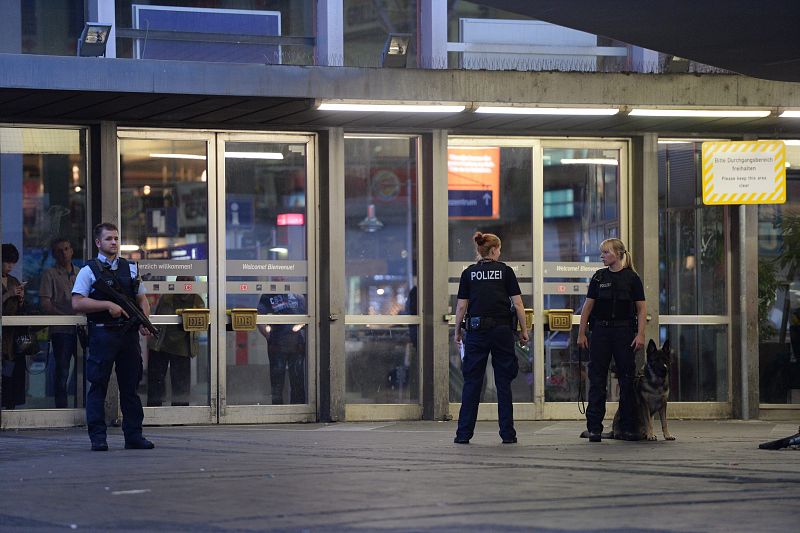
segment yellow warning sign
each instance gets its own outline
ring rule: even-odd
[[[708,142],[702,143],[702,176],[703,202],[707,205],[750,204],[781,204],[786,202],[786,154],[784,141],[766,141]]]

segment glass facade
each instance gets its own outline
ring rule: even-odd
[[[419,361],[417,355],[419,336],[419,319],[417,267],[418,263],[418,137],[345,137],[345,303],[348,320],[347,335],[346,387],[348,403],[416,403],[419,399]],[[369,369],[366,376],[361,376],[363,369]],[[407,324],[400,326],[397,322],[398,318]],[[355,321],[367,322],[356,327]]]
[[[759,206],[758,252],[759,336],[760,402],[767,404],[800,404],[800,141],[787,141],[786,152],[786,204]]]
[[[717,317],[716,322],[726,322],[728,311],[728,239],[729,218],[727,206],[703,206],[701,191],[701,165],[702,143],[686,141],[662,141],[658,150],[659,180],[659,311],[661,317],[682,316],[660,329],[661,342],[669,339],[673,348],[671,401],[726,401],[728,397],[728,343],[722,341],[728,326],[713,325],[714,318],[698,326],[699,316],[710,315]]]
[[[22,35],[21,52],[29,54],[52,55],[75,55],[77,50],[77,40],[83,29],[85,20],[84,11],[84,2],[71,0],[49,0],[45,2],[37,1],[26,1],[18,2],[21,10],[21,31]]]
[[[301,142],[293,143],[228,140],[224,142],[225,192],[226,309],[255,309],[258,315],[285,317],[295,315],[289,322],[259,323],[256,331],[233,331],[227,333],[226,361],[227,399],[231,405],[304,404],[308,403],[308,316],[309,312],[308,223],[307,191],[308,187],[307,146]]]
[[[483,146],[461,146],[451,142],[448,152],[448,186],[449,190],[448,245],[450,309],[455,312],[457,300],[456,296],[461,271],[477,259],[473,236],[476,231],[496,234],[502,240],[502,255],[500,260],[514,267],[522,292],[523,305],[527,308],[533,308],[531,259],[533,255],[533,214],[531,208],[533,168],[533,152],[532,147],[492,146],[490,142]],[[449,354],[450,368],[450,402],[460,402],[463,382],[460,355],[451,341]],[[532,372],[528,363],[521,366],[520,375],[512,384],[514,402],[531,402],[533,397]],[[469,191],[476,190],[492,191],[492,208],[471,199]],[[495,385],[489,369],[482,401],[496,401]],[[529,360],[531,345],[517,348],[519,359]]]
[[[117,57],[215,62],[306,65],[313,64],[313,45],[304,43],[274,44],[268,37],[314,37],[314,2],[310,0],[217,0],[213,1],[181,0],[166,2],[159,0],[115,0],[115,10],[117,34]],[[168,39],[166,35],[154,32],[185,32],[182,37]],[[191,34],[215,34],[214,38],[186,35]]]
[[[344,36],[344,66],[380,67],[384,48],[389,34],[398,33],[410,36],[407,52],[407,67],[415,67],[417,54],[416,36],[417,32],[417,0],[343,0]]]
[[[82,407],[83,368],[75,325],[63,320],[72,318],[71,290],[75,275],[91,251],[87,236],[87,161],[86,132],[80,129],[0,127],[0,197],[2,217],[3,267],[3,316],[57,315],[52,321],[65,323],[48,327],[32,327],[26,329],[35,339],[35,349],[23,354],[14,346],[14,339],[25,327],[3,327],[2,337],[3,381],[3,409]]]
[[[120,163],[120,192],[122,256],[137,262],[149,299],[152,315],[176,315],[179,309],[207,308],[209,300],[208,272],[207,143],[202,140],[148,139],[124,138],[119,141]],[[185,332],[179,324],[161,326],[162,334],[159,339],[149,338],[143,346],[144,377],[140,386],[141,404],[151,407],[198,405],[208,406],[210,399],[210,352],[208,332]]]
[[[584,304],[589,278],[602,264],[599,260],[599,244],[607,238],[620,237],[621,203],[620,149],[558,148],[544,148],[543,174],[544,178],[542,214],[543,219],[544,281],[544,309],[571,309],[579,315]],[[545,330],[545,401],[576,401],[579,397],[580,383],[587,383],[588,352],[581,353],[577,343],[577,326],[570,332]],[[573,274],[562,269],[560,276],[558,265],[584,263],[589,273]],[[613,397],[616,387],[611,383],[608,389]]]

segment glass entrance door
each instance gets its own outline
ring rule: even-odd
[[[626,175],[627,145],[623,142],[558,140],[463,138],[450,138],[448,151],[449,283],[450,305],[455,309],[459,275],[476,258],[472,236],[475,231],[496,233],[503,242],[502,260],[514,269],[521,287],[524,306],[534,312],[533,326],[528,346],[516,348],[520,372],[512,384],[515,416],[522,419],[578,416],[576,402],[580,386],[585,387],[586,356],[577,352],[577,327],[590,276],[600,267],[598,246],[605,238],[625,235],[624,214],[625,197],[622,176]],[[462,383],[459,354],[450,342],[450,390],[451,414],[458,414]],[[573,330],[569,332],[550,331],[545,313],[552,309],[573,309]],[[483,402],[497,401],[490,364],[484,385]],[[496,407],[487,404],[479,413],[480,418],[496,418]]]
[[[207,331],[184,332],[179,314],[186,309],[216,308],[217,302],[209,283],[216,271],[215,228],[208,201],[215,197],[213,134],[161,131],[120,131],[119,139],[121,256],[137,263],[150,302],[152,320],[161,331],[160,337],[141,341],[145,374],[139,387],[147,424],[180,424],[215,422],[218,398],[216,366],[213,347],[217,338],[214,321]]]
[[[314,251],[314,218],[311,167],[314,145],[312,136],[275,136],[204,132],[151,131],[121,131],[119,135],[120,173],[120,224],[124,257],[137,262],[150,300],[152,321],[163,331],[159,339],[142,340],[145,376],[139,389],[148,424],[245,423],[315,420],[316,394],[315,324]],[[206,331],[184,332],[184,310],[207,309],[210,325]]]
[[[313,184],[314,145],[312,136],[272,136],[237,134],[219,134],[217,155],[220,190],[217,200],[220,266],[218,323],[228,325],[220,330],[219,359],[220,423],[312,421],[316,416],[316,371],[314,320],[316,306],[314,233],[308,229],[315,227]]]

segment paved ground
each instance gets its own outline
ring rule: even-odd
[[[423,531],[446,532],[481,531],[797,531],[800,520],[800,450],[765,451],[757,448],[758,443],[795,433],[799,422],[675,421],[670,426],[678,441],[636,442],[605,441],[596,445],[577,438],[583,424],[574,421],[518,423],[519,445],[500,445],[495,423],[481,422],[471,445],[453,445],[454,422],[422,422],[145,428],[157,446],[153,451],[125,450],[118,427],[109,435],[110,452],[90,452],[85,429],[0,431],[0,531],[58,531],[68,529],[95,531]]]

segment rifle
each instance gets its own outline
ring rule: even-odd
[[[134,300],[124,294],[102,279],[97,279],[91,287],[96,291],[102,294],[121,307],[132,321],[132,324],[140,324],[146,328],[157,340],[160,336],[160,332],[142,311]]]
[[[763,443],[759,445],[759,449],[763,449],[776,450],[787,447],[800,445],[800,427],[799,432],[791,436],[776,440]]]

